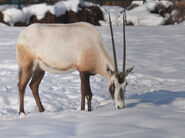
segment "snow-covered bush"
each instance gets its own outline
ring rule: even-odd
[[[40,4],[33,5],[26,7],[21,10],[14,8],[8,8],[6,6],[4,11],[0,12],[0,22],[2,22],[11,25],[19,26],[28,25],[36,22],[43,23],[72,23],[82,21],[88,22],[95,25],[108,25],[109,20],[108,18],[108,14],[111,13],[112,20],[114,25],[122,25],[122,12],[125,8],[118,6],[98,6],[92,3],[86,2],[81,1],[83,0],[68,0],[66,1],[60,1],[52,5],[48,5],[44,3]],[[147,3],[143,4],[142,2],[134,1],[132,5],[126,8],[127,16],[127,21],[128,25],[163,25],[174,24],[182,22],[185,20],[185,3],[176,3],[174,4],[166,0],[147,0]],[[4,9],[1,6],[0,9]]]
[[[28,25],[32,23],[38,22],[43,23],[70,23],[75,22],[84,21],[97,25],[99,25],[99,20],[103,20],[103,15],[99,7],[92,4],[86,3],[80,0],[70,0],[66,1],[60,1],[53,5],[48,5],[45,3],[32,5],[27,7],[25,7],[21,10],[14,8],[7,9],[3,11],[2,10],[2,14],[0,14],[0,22],[4,22],[12,26]]]
[[[157,0],[148,0],[147,3],[143,4],[137,2],[133,2],[134,7],[132,5],[126,9],[127,15],[127,21],[128,25],[162,25],[173,24],[182,22],[185,18],[185,5],[183,8],[182,4],[183,5],[182,3],[181,6],[174,6],[173,3],[170,2],[166,0],[161,1]],[[104,17],[105,21],[100,21],[101,25],[108,25],[108,15],[110,11],[112,17],[113,23],[113,25],[122,25],[123,18],[122,11],[125,10],[121,7],[117,7],[111,8],[113,7],[102,6],[101,8],[104,14]]]
[[[10,8],[12,9],[8,9],[4,11],[3,12],[4,18],[4,22],[9,23],[10,25],[14,25],[17,21],[18,22],[24,23],[26,20],[25,15],[21,10],[14,8]]]

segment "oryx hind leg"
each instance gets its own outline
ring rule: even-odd
[[[45,72],[46,71],[41,70],[38,66],[35,71],[33,73],[32,79],[29,85],[32,91],[32,93],[34,97],[39,110],[39,112],[44,112],[45,110],[42,104],[39,96],[39,91],[38,93],[39,89],[39,85],[44,76]]]
[[[19,91],[19,98],[20,102],[19,113],[20,115],[24,115],[25,114],[24,107],[24,97],[26,86],[30,79],[32,75],[32,64],[27,64],[26,66],[22,67],[23,66],[19,67],[18,75],[19,77],[18,87]]]
[[[91,74],[87,72],[80,72],[81,86],[81,110],[85,110],[85,97],[86,97],[88,105],[88,111],[91,111],[91,104],[92,94],[90,86],[90,76]]]

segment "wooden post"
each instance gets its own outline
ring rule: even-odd
[[[143,4],[147,3],[147,1],[145,0],[143,0]]]
[[[18,9],[21,9],[21,0],[18,0],[17,5],[18,3]]]

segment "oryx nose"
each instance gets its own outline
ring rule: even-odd
[[[125,108],[125,105],[121,106],[119,106],[118,104],[117,109],[120,109]]]

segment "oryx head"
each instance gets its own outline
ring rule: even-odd
[[[119,72],[118,69],[117,65],[116,52],[114,42],[113,32],[112,28],[112,24],[110,16],[110,13],[109,16],[109,20],[111,33],[112,41],[113,52],[114,60],[115,70],[112,70],[107,64],[107,71],[109,75],[110,78],[109,83],[109,90],[112,97],[115,103],[116,107],[116,108],[120,109],[125,107],[124,97],[125,93],[125,89],[127,85],[127,82],[126,77],[134,68],[134,66],[125,70],[126,62],[126,51],[125,34],[125,29],[126,15],[124,11],[123,20],[123,67],[122,72]]]

